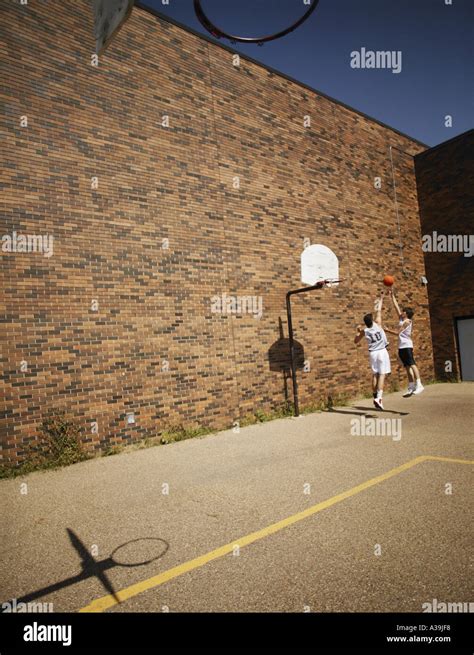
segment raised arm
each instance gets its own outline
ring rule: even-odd
[[[400,307],[394,294],[393,289],[390,293],[392,299],[392,303],[395,308],[396,311],[399,318],[401,316],[401,312]]]
[[[382,311],[384,295],[382,291],[380,298],[376,299],[374,306],[374,309],[376,313],[375,316],[374,320],[378,325],[382,325]]]

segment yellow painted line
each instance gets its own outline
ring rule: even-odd
[[[382,474],[366,481],[346,491],[336,495],[309,508],[248,535],[244,536],[216,549],[196,558],[174,567],[157,575],[132,585],[116,593],[116,597],[109,595],[99,598],[79,610],[79,612],[102,612],[120,603],[151,589],[155,588],[171,580],[203,566],[232,552],[237,545],[241,548],[278,532],[343,501],[363,491],[410,469],[420,463],[431,460],[445,461],[449,462],[474,464],[474,461],[460,460],[440,457],[420,456]]]
[[[431,461],[438,461],[452,463],[463,464],[474,465],[474,460],[467,460],[451,458],[447,457],[435,456],[425,456],[425,459]]]

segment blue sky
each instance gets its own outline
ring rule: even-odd
[[[234,44],[233,48],[377,119],[431,146],[438,144],[474,127],[474,0],[321,0],[309,21],[285,38],[263,45]],[[220,27],[252,36],[284,27],[304,10],[303,0],[202,0],[202,6]],[[351,67],[351,52],[363,49],[401,52],[401,72],[397,74],[390,69],[356,69]],[[140,0],[146,5],[196,30],[207,34],[195,16],[192,0],[169,0],[168,6],[160,0]],[[452,116],[452,127],[445,127],[446,115]]]

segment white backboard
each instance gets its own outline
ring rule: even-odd
[[[96,53],[99,54],[104,51],[114,37],[130,15],[133,8],[134,0],[92,0],[94,15],[94,33],[96,41]]]
[[[321,244],[315,244],[307,247],[303,252],[301,256],[301,279],[303,283],[312,286],[318,282],[324,280],[335,280],[339,279],[339,262],[337,257],[334,252],[327,247]]]

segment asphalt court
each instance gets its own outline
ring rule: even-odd
[[[265,528],[246,546],[246,535],[202,557],[165,572],[158,577],[142,581],[123,591],[123,602],[119,604],[110,595],[97,599],[80,611],[188,611],[192,612],[247,611],[316,611],[369,612],[422,611],[422,604],[434,598],[442,598],[455,585],[458,602],[469,602],[470,584],[466,572],[469,568],[470,537],[463,519],[464,508],[469,505],[469,474],[473,461],[439,457],[418,459],[349,490],[345,499],[338,496],[309,509],[310,515],[288,517],[289,525],[283,518],[276,533],[272,525]],[[446,484],[453,486],[454,493],[446,493]],[[449,560],[449,569],[442,565]],[[400,572],[394,580],[393,571]]]
[[[25,599],[54,604],[54,611],[203,611],[332,611],[419,611],[422,602],[435,598],[441,601],[466,602],[467,555],[472,547],[472,465],[462,462],[473,460],[474,388],[472,384],[431,385],[419,398],[406,400],[399,394],[387,394],[385,416],[401,418],[403,431],[399,442],[387,437],[351,436],[350,421],[375,414],[369,400],[360,400],[331,412],[308,415],[298,420],[284,419],[180,443],[85,462],[75,466],[0,482],[0,497],[6,520],[0,524],[0,600]],[[234,556],[233,547],[245,537],[248,543]],[[25,482],[29,490],[25,496],[19,491]],[[163,483],[169,484],[169,495],[163,495]],[[381,555],[374,555],[375,544],[381,545]],[[452,485],[452,494],[445,494],[446,484]]]

